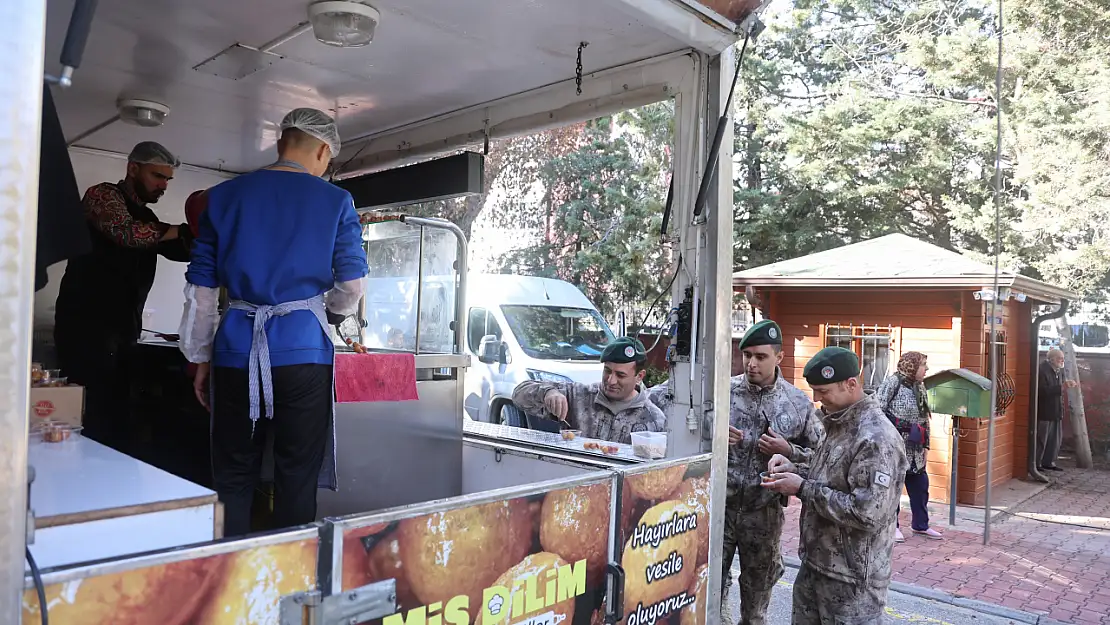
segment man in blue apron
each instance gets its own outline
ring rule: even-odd
[[[259,481],[266,435],[272,429],[274,440],[274,522],[280,528],[314,522],[317,486],[336,490],[333,406],[333,346],[328,319],[355,313],[368,270],[359,221],[350,194],[320,178],[341,147],[334,119],[315,109],[295,109],[282,120],[277,163],[208,189],[208,208],[200,217],[200,228],[187,274],[186,301],[181,330],[182,351],[198,368],[194,384],[198,399],[212,411],[212,459],[215,487],[225,507],[225,536],[248,534],[253,493]],[[225,286],[231,305],[216,329],[218,289]]]

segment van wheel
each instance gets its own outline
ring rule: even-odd
[[[500,405],[499,414],[495,422],[499,422],[505,425],[522,428],[526,428],[527,426],[524,414],[512,403],[508,402]]]

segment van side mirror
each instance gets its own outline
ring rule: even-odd
[[[503,364],[507,364],[507,345],[494,335],[486,335],[481,339],[478,352],[478,357],[479,361],[485,364],[493,364],[498,363]]]

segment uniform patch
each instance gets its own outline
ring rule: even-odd
[[[770,327],[767,332],[768,336],[772,339],[776,339],[778,338],[778,334],[777,330],[773,327]]]
[[[625,356],[631,358],[635,356],[636,352],[634,348],[630,346],[629,346],[624,349]]]
[[[885,473],[876,471],[874,481],[875,484],[885,487],[889,487],[891,482],[891,476]]]
[[[834,377],[836,371],[830,366],[826,366],[822,368],[821,373],[822,377],[826,379],[830,379]]]

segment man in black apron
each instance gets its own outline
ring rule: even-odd
[[[144,307],[155,276],[159,254],[176,262],[188,262],[191,237],[187,227],[163,223],[147,205],[159,201],[180,162],[175,156],[157,142],[138,143],[129,155],[125,179],[116,183],[101,183],[86,190],[82,203],[92,242],[92,252],[69,260],[61,282],[56,303],[54,336],[61,369],[71,382],[86,387],[84,426],[86,436],[129,454],[130,437],[128,355],[140,336]]]
[[[333,403],[334,348],[329,323],[356,312],[368,269],[359,220],[350,194],[320,178],[339,151],[339,138],[333,118],[315,109],[295,109],[282,120],[278,162],[207,190],[208,207],[200,216],[200,226],[187,276],[186,301],[181,330],[181,350],[198,367],[194,385],[199,400],[212,410],[212,461],[215,487],[225,507],[225,536],[249,533],[253,493],[259,481],[267,433],[274,433],[274,523],[281,528],[314,522],[317,486],[336,490]],[[222,319],[217,318],[218,289],[226,288],[230,303]]]

